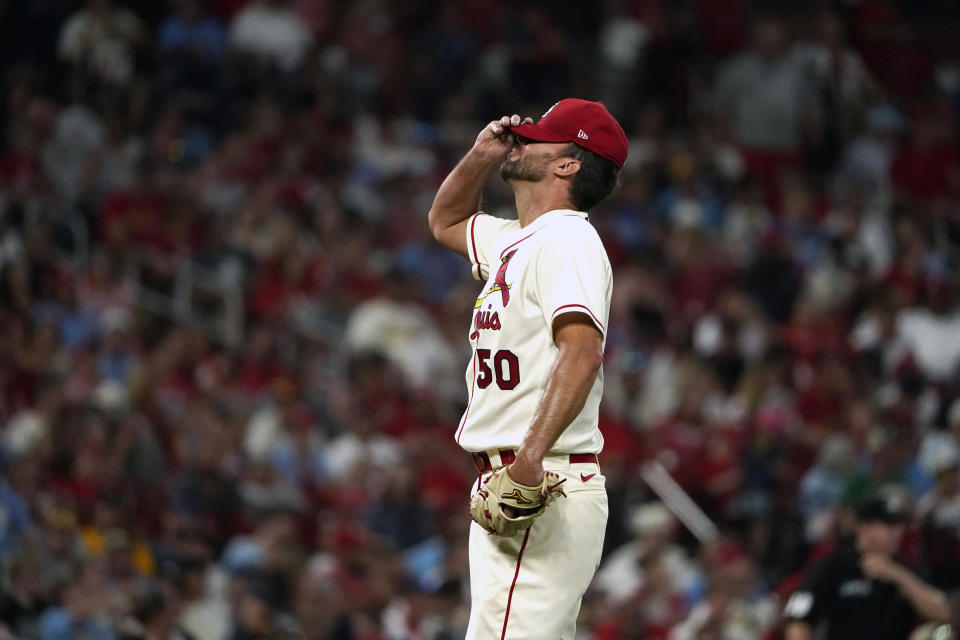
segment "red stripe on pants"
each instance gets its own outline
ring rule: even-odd
[[[501,635],[501,640],[504,640],[506,632],[510,611],[512,601],[512,597],[519,573],[523,553],[527,544],[532,526],[526,530],[524,538],[518,554],[518,558],[515,573],[509,592],[504,622]]]

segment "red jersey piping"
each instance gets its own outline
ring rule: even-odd
[[[472,373],[470,395],[469,394],[468,404],[456,435],[456,440],[458,444],[463,430],[466,424],[472,402],[474,395],[476,379],[476,352],[474,351],[472,362]]]
[[[552,317],[555,317],[560,310],[567,308],[581,308],[585,310],[593,319],[600,328],[601,330],[605,332],[605,328],[603,323],[598,320],[597,318],[589,308],[583,305],[579,304],[567,304],[559,307],[553,312]]]

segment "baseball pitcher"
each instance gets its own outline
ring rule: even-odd
[[[485,283],[478,296],[468,337],[473,354],[465,372],[469,401],[454,437],[472,455],[480,475],[469,500],[472,523],[469,552],[472,603],[467,639],[572,639],[581,599],[599,563],[608,511],[604,480],[596,458],[604,443],[597,422],[603,382],[602,365],[612,287],[611,267],[600,239],[589,221],[587,212],[612,192],[629,147],[622,128],[601,103],[569,98],[556,103],[536,122],[513,114],[491,122],[480,132],[472,148],[444,180],[428,215],[434,239],[470,260],[475,278]],[[518,219],[502,220],[478,211],[483,187],[496,168],[514,192]]]

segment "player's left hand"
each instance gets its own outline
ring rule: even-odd
[[[483,484],[471,498],[469,511],[473,520],[490,533],[508,537],[514,536],[530,527],[533,523],[556,498],[565,494],[562,487],[565,480],[561,480],[557,474],[552,472],[544,472],[541,481],[535,485],[525,485],[512,478],[507,467],[501,467],[488,476]]]
[[[529,460],[520,453],[509,467],[510,477],[519,483],[532,486],[540,484],[544,476],[544,469],[540,460]]]

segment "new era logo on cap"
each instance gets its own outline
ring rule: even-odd
[[[537,142],[572,142],[610,160],[622,168],[628,154],[628,142],[623,129],[602,103],[572,98],[565,98],[554,105],[534,124],[521,124],[509,128],[516,134]]]

